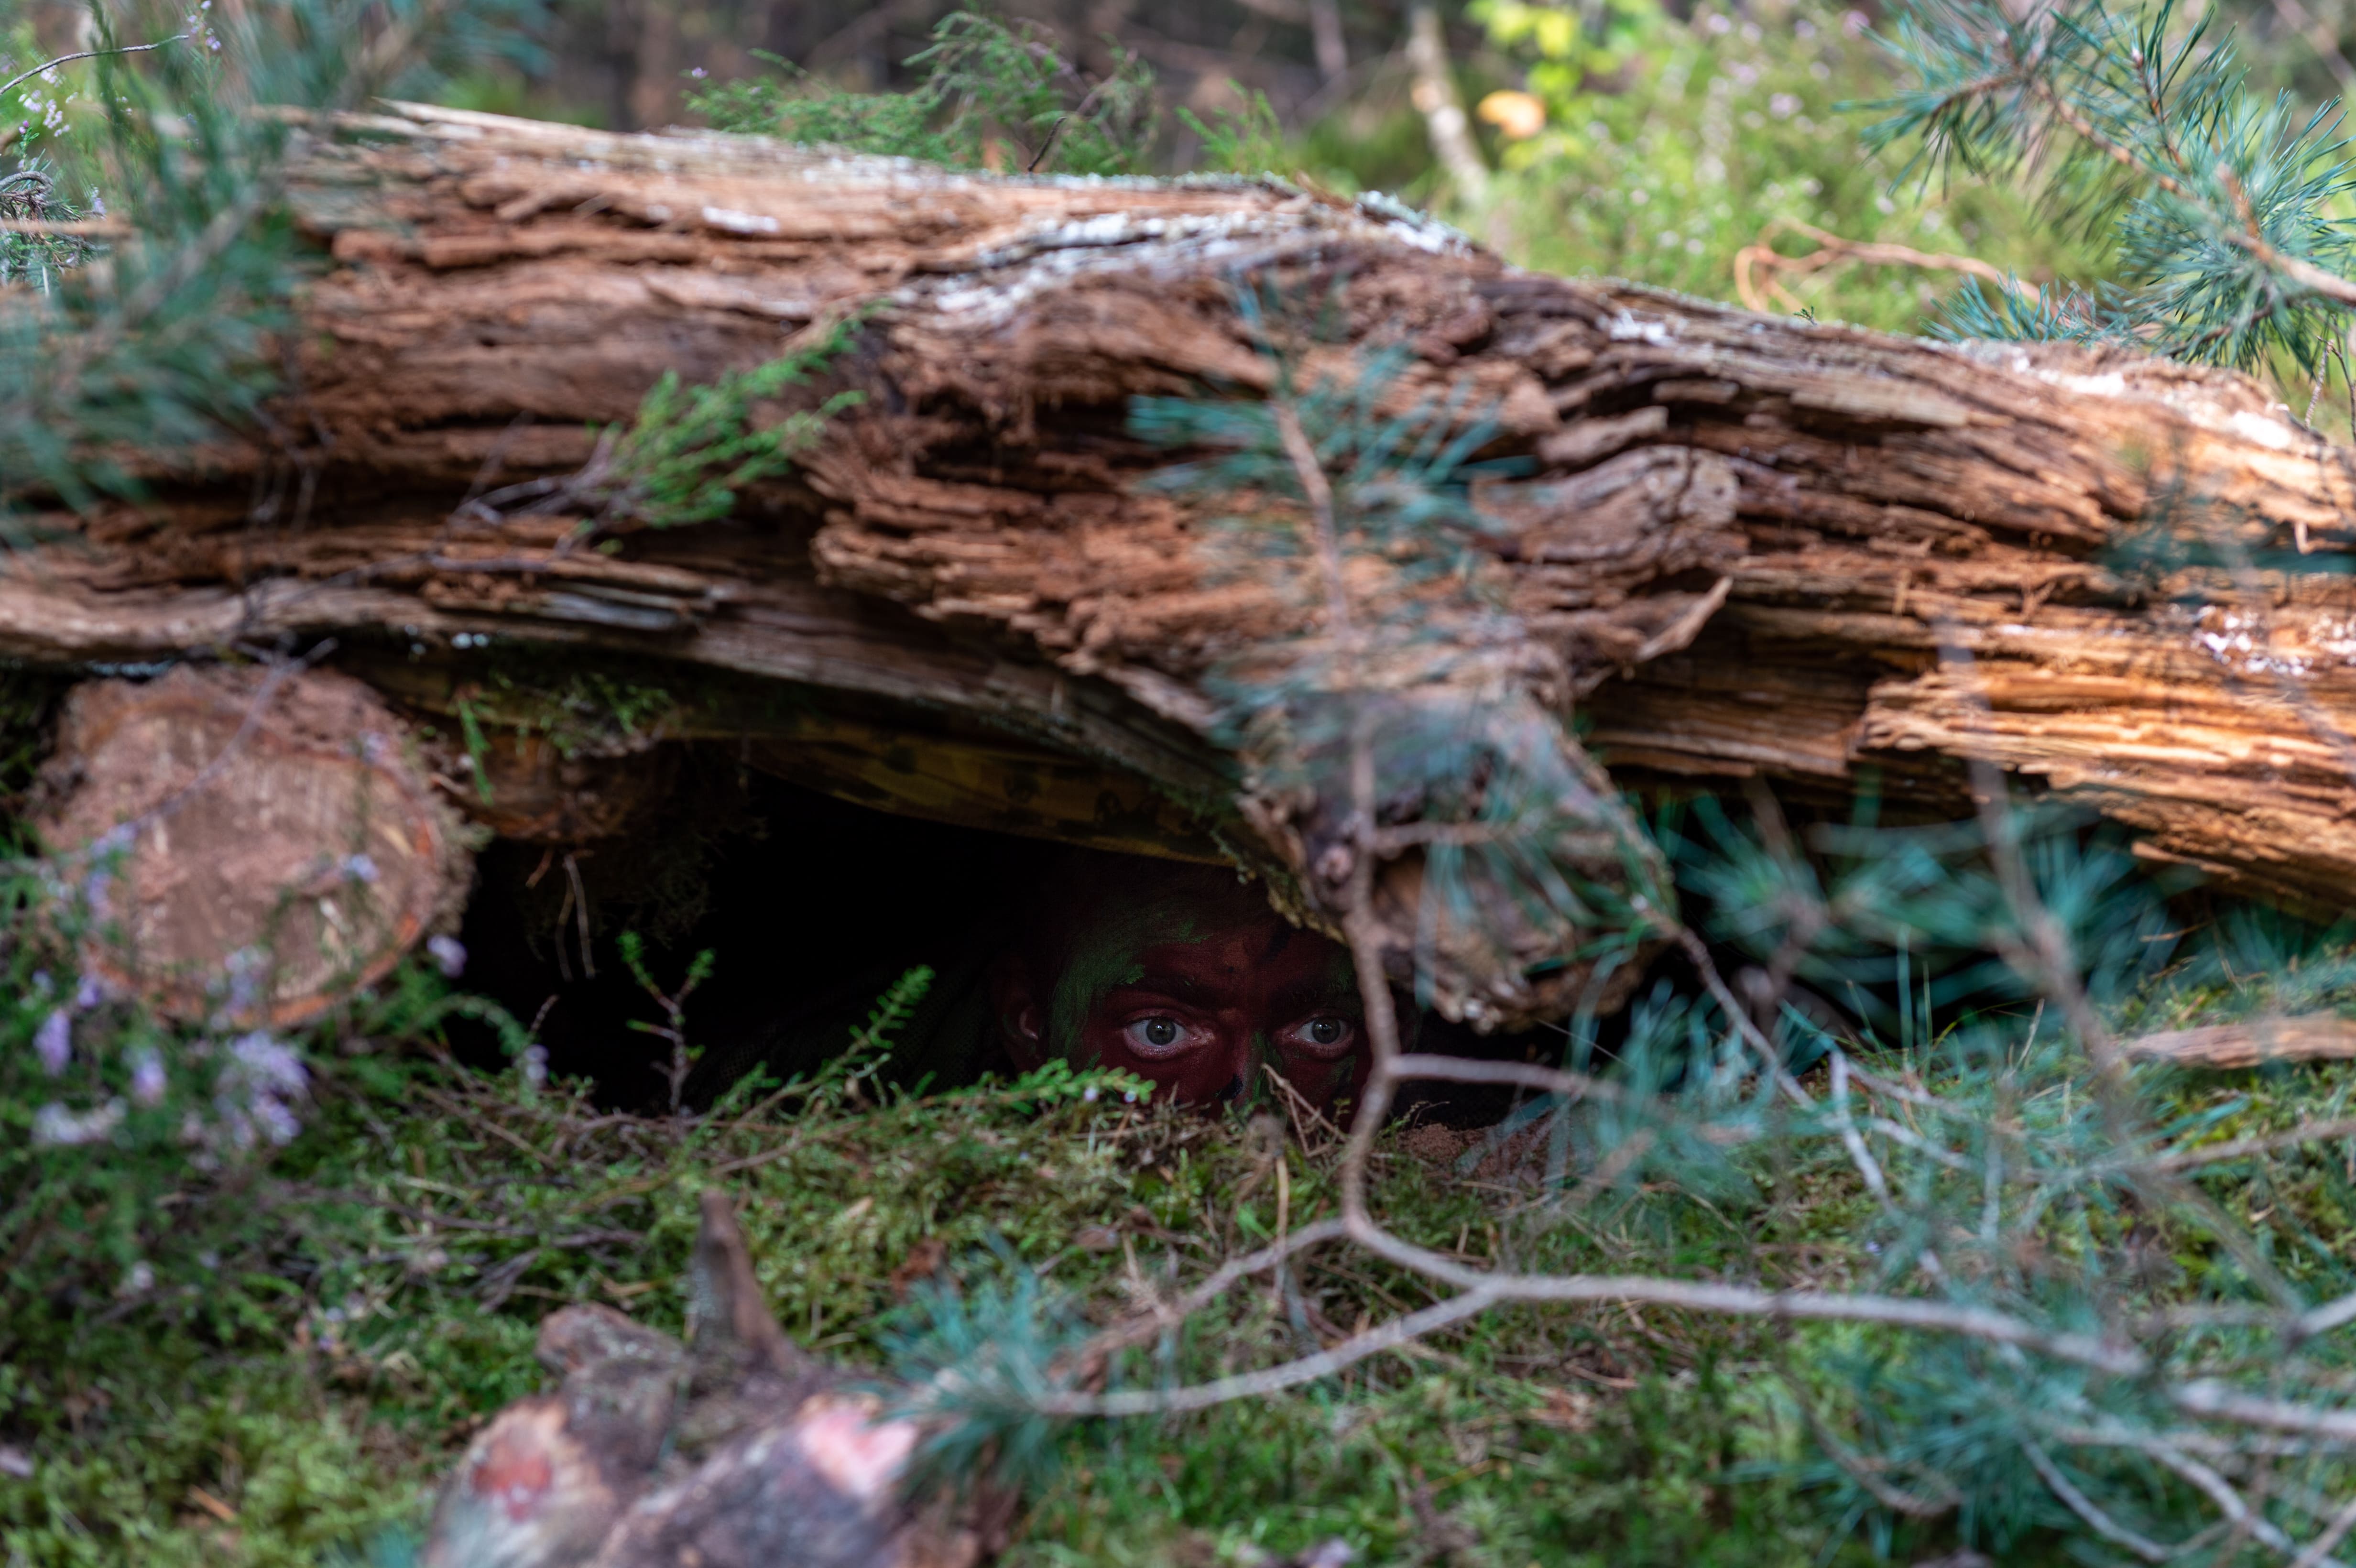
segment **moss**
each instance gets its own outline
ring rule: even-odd
[[[937,1266],[970,1285],[1019,1260],[1098,1321],[1166,1282],[1334,1208],[1330,1158],[1273,1136],[1273,1127],[1079,1095],[1076,1079],[901,1099],[841,1075],[756,1112],[750,1087],[700,1123],[597,1115],[578,1088],[471,1072],[367,1044],[404,1031],[356,1017],[334,1030],[309,1125],[256,1170],[209,1175],[157,1164],[142,1203],[105,1214],[86,1185],[60,1222],[84,1230],[78,1266],[16,1274],[0,1320],[0,1443],[30,1465],[0,1469],[0,1562],[303,1564],[419,1532],[436,1477],[483,1415],[539,1385],[530,1349],[537,1319],[562,1302],[601,1300],[678,1333],[699,1191],[716,1182],[736,1194],[763,1288],[791,1333],[846,1364],[886,1366],[912,1284]],[[1340,1535],[1375,1562],[1477,1564],[1740,1563],[1751,1568],[1938,1556],[1954,1529],[1854,1513],[1827,1478],[1784,1373],[1797,1368],[1820,1414],[1844,1429],[1871,1424],[1857,1391],[1907,1375],[1905,1341],[1863,1326],[1774,1327],[1605,1305],[1502,1310],[1320,1383],[1184,1417],[1072,1427],[1012,1545],[1014,1564],[1239,1563]],[[1881,1265],[1864,1244],[1874,1206],[1835,1147],[1756,1165],[1707,1196],[1636,1185],[1573,1209],[1494,1168],[1462,1173],[1446,1138],[1390,1135],[1376,1168],[1376,1205],[1403,1235],[1465,1256],[1536,1270],[1632,1272],[1867,1288]],[[1288,1293],[1249,1285],[1130,1376],[1197,1378],[1268,1360],[1433,1298],[1423,1281],[1338,1248],[1302,1267]],[[2356,1238],[2356,1179],[2342,1144],[2200,1168],[2203,1189],[2254,1229],[2286,1276],[2318,1296],[2341,1289]],[[2158,1103],[2178,1138],[2216,1144],[2344,1113],[2356,1072],[2332,1067],[2158,1080]],[[2068,1244],[2144,1249],[2161,1296],[2197,1296],[2221,1264],[2160,1218],[2129,1216]],[[2062,1562],[2065,1542],[2031,1532],[2011,1540],[2006,1562]]]
[[[679,709],[679,701],[666,687],[603,672],[567,670],[560,682],[525,685],[506,669],[494,671],[489,681],[500,692],[502,710],[521,709],[510,721],[523,733],[542,732],[563,756],[608,755],[637,750],[666,736]]]
[[[273,1166],[235,1221],[144,1240],[164,1286],[134,1312],[51,1303],[11,1356],[0,1426],[37,1467],[30,1479],[0,1478],[0,1546],[25,1563],[308,1562],[391,1524],[418,1529],[433,1477],[479,1415],[533,1388],[532,1325],[558,1302],[602,1299],[677,1332],[697,1191],[715,1180],[737,1191],[764,1287],[791,1331],[841,1360],[878,1365],[910,1277],[933,1257],[970,1271],[1003,1246],[1099,1314],[1119,1306],[1131,1268],[1151,1276],[1247,1245],[1278,1222],[1269,1141],[1235,1125],[1103,1101],[1049,1105],[1000,1085],[953,1096],[689,1126],[594,1116],[573,1096],[421,1065],[397,1096],[348,1088]],[[1423,1349],[1280,1397],[1182,1418],[1072,1430],[1063,1469],[1033,1506],[1012,1559],[1018,1563],[1231,1561],[1341,1534],[1379,1561],[1543,1563],[1868,1562],[1871,1552],[1806,1484],[1804,1443],[1766,1336],[1746,1327],[1602,1308],[1498,1312]],[[1378,1201],[1406,1234],[1538,1268],[1805,1269],[1820,1284],[1864,1272],[1851,1246],[1863,1199],[1838,1168],[1808,1168],[1747,1211],[1633,1196],[1563,1223],[1394,1148],[1383,1166]],[[1180,1355],[1189,1375],[1298,1345],[1303,1311],[1339,1325],[1428,1300],[1418,1282],[1340,1254],[1303,1275],[1304,1302],[1248,1290],[1201,1325]],[[2284,1121],[2344,1075],[2319,1074],[2211,1101],[2220,1135]],[[1290,1221],[1331,1209],[1327,1172],[1293,1147]],[[2257,1203],[2323,1178],[2306,1163],[2224,1188]]]

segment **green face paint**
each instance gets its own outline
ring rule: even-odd
[[[1104,997],[1118,989],[1137,985],[1146,977],[1142,956],[1151,948],[1201,941],[1198,900],[1183,892],[1167,891],[1121,908],[1107,896],[1097,901],[1099,907],[1083,912],[1083,923],[1066,947],[1062,972],[1055,977],[1047,1009],[1046,1047],[1049,1054],[1065,1058],[1079,1067],[1093,1064],[1082,1048],[1085,1026]]]

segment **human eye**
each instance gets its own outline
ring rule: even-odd
[[[1338,1057],[1351,1051],[1356,1043],[1357,1030],[1354,1022],[1343,1015],[1327,1013],[1312,1016],[1284,1030],[1282,1037],[1287,1043],[1310,1054],[1325,1057]]]
[[[1196,1031],[1182,1019],[1169,1014],[1153,1014],[1136,1019],[1127,1025],[1123,1032],[1125,1040],[1131,1049],[1144,1057],[1171,1057],[1188,1050],[1198,1043]]]

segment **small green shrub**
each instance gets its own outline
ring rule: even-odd
[[[760,133],[862,154],[915,158],[955,167],[1104,175],[1141,173],[1156,133],[1158,111],[1150,71],[1130,53],[1118,50],[1112,74],[1091,80],[1062,57],[1037,26],[958,11],[937,23],[929,46],[905,62],[919,77],[907,93],[856,94],[825,87],[783,59],[758,51],[778,74],[690,91],[688,105],[723,132]]]

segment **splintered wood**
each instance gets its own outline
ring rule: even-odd
[[[686,1345],[598,1304],[567,1306],[541,1323],[539,1360],[561,1380],[553,1392],[519,1401],[495,1414],[470,1444],[443,1488],[422,1559],[427,1568],[975,1568],[1002,1547],[1016,1499],[988,1481],[926,1489],[914,1471],[928,1426],[888,1410],[889,1385],[821,1362],[788,1339],[767,1308],[726,1195],[707,1188],[691,1272],[691,1338]]]
[[[978,176],[695,133],[629,136],[402,105],[316,124],[289,188],[301,222],[333,261],[304,300],[296,443],[155,461],[156,503],[62,524],[65,540],[0,567],[0,652],[53,661],[166,656],[241,636],[334,633],[375,665],[436,671],[453,694],[519,649],[617,657],[683,690],[722,671],[814,707],[837,739],[785,771],[934,816],[1003,814],[982,731],[1104,772],[1104,836],[1183,855],[1210,841],[1270,872],[1289,908],[1330,922],[1330,893],[1311,869],[1332,848],[1338,803],[1266,795],[1218,738],[1207,673],[1271,635],[1317,625],[1313,594],[1235,555],[1214,502],[1140,489],[1170,458],[1128,427],[1137,395],[1252,396],[1273,383],[1244,294],[1313,301],[1329,330],[1301,347],[1308,373],[1352,377],[1378,346],[1406,352],[1392,404],[1455,408],[1494,425],[1486,455],[1525,459],[1522,475],[1482,482],[1478,504],[1499,523],[1492,568],[1523,642],[1488,664],[1558,714],[1583,708],[1590,746],[1621,783],[1772,779],[1839,799],[1869,776],[1885,796],[1959,811],[1968,755],[2133,827],[2144,852],[2272,900],[2338,909],[2356,867],[2356,591],[2340,571],[2356,536],[2356,469],[2242,377],[2069,348],[1940,346],[1516,270],[1411,214],[1254,181],[1118,182]],[[792,479],[756,488],[730,520],[583,545],[577,518],[455,519],[468,488],[566,470],[668,370],[692,383],[762,362],[849,317],[853,340],[798,407],[843,389],[864,394]],[[1486,1023],[1562,1010],[1580,982],[1563,943],[1441,987]],[[914,773],[839,754],[858,727],[952,739]],[[1044,792],[1032,829],[1087,840],[1088,790],[1079,773]],[[794,741],[757,700],[701,731],[768,737],[754,761]]]

